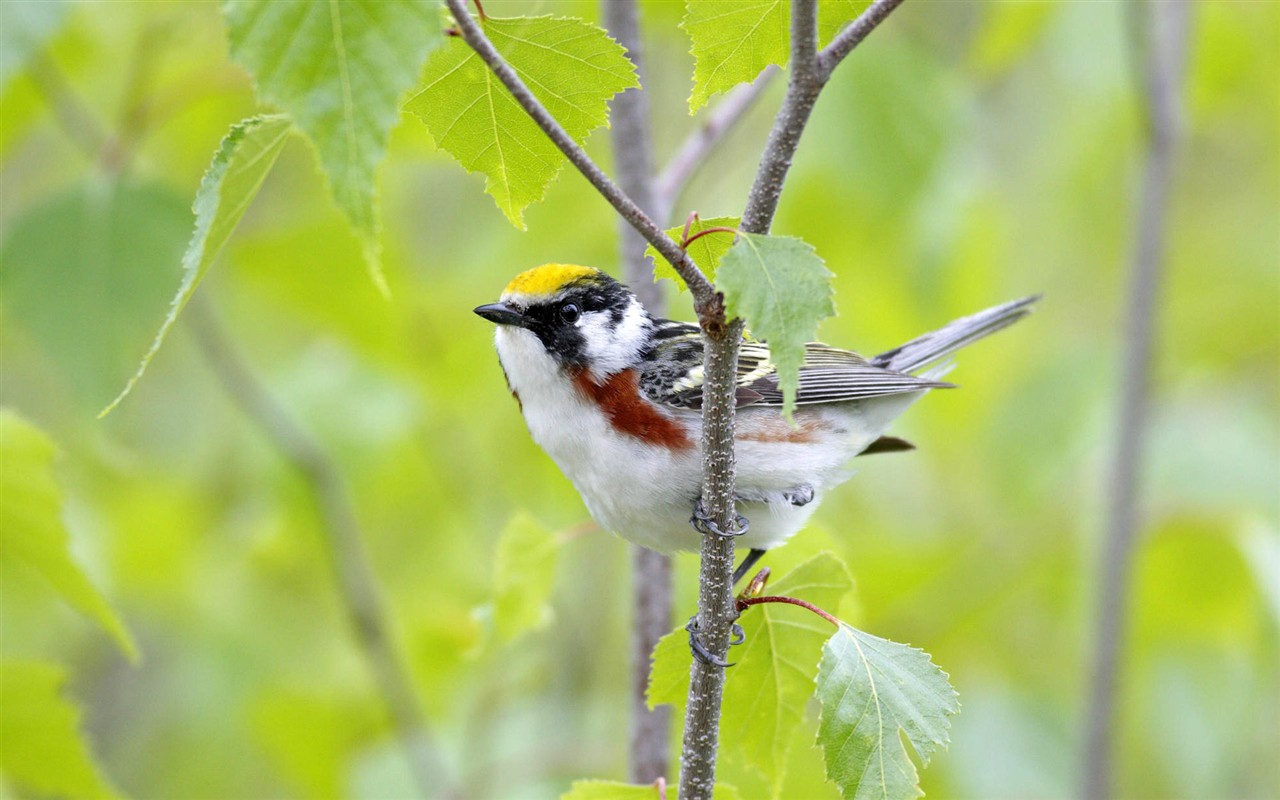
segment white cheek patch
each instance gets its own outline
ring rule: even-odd
[[[606,376],[635,365],[649,336],[649,330],[652,324],[639,302],[633,299],[615,328],[611,314],[607,311],[587,313],[576,323],[584,339],[587,361],[598,376]]]
[[[546,350],[536,335],[530,331],[512,326],[499,325],[495,334],[495,345],[511,389],[520,392],[535,390],[543,384],[554,383],[559,380],[559,368],[553,357]]]

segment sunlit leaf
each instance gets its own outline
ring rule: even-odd
[[[195,227],[183,258],[183,278],[166,317],[135,372],[119,395],[102,411],[102,415],[109,413],[130,393],[163,343],[172,326],[228,240],[273,166],[291,129],[291,122],[284,116],[275,115],[250,118],[233,126],[222,142],[202,180],[194,201]]]
[[[789,59],[791,3],[781,0],[686,0],[686,13],[681,25],[690,36],[692,52],[695,58],[694,87],[689,100],[690,112],[694,113],[714,95],[725,91],[740,83],[753,81],[769,64],[785,65]],[[847,0],[820,0],[818,4],[819,43],[826,43],[866,4]]]
[[[376,172],[386,153],[392,127],[398,121],[401,96],[412,87],[428,53],[442,38],[437,2],[430,0],[349,0],[321,2],[280,2],[276,0],[233,0],[224,5],[231,55],[253,75],[262,98],[288,113],[314,145],[329,183],[333,198],[363,242],[366,262],[376,283],[385,291],[381,265],[380,222],[376,194]]]
[[[510,641],[527,632],[538,629],[551,620],[550,598],[554,584],[555,570],[561,540],[526,514],[519,514],[506,525],[499,539],[495,561],[494,625],[500,640]]]
[[[0,93],[4,90],[10,79],[23,68],[32,55],[39,51],[61,26],[66,15],[73,5],[69,2],[36,2],[32,0],[7,0],[3,12],[3,21],[0,25]]]
[[[722,739],[742,750],[745,760],[771,779],[776,789],[783,781],[788,748],[796,726],[803,721],[806,705],[811,697],[823,645],[833,632],[831,623],[808,610],[786,604],[762,604],[748,608],[739,620],[747,639],[732,654],[737,663],[726,686],[727,695],[721,722]],[[842,561],[831,553],[822,553],[803,563],[766,589],[767,594],[800,598],[834,614],[847,594],[853,590],[853,581]]]
[[[745,319],[752,335],[769,343],[772,361],[776,365],[779,383],[784,395],[784,412],[789,415],[793,408],[805,343],[814,339],[819,321],[835,313],[830,280],[833,276],[811,246],[798,238],[749,234],[742,234],[722,259],[716,286],[724,293],[727,314]]]
[[[411,99],[406,108],[424,121],[436,145],[450,154],[468,171],[486,175],[486,190],[512,223],[523,230],[523,210],[542,198],[566,159],[468,45],[454,37],[428,59],[421,92]],[[616,93],[639,85],[633,67],[622,48],[601,29],[583,20],[547,16],[527,18],[489,18],[481,22],[487,36],[533,93],[575,141],[581,143],[590,132],[608,123],[608,102]]]
[[[899,800],[920,796],[917,772],[902,740],[903,733],[925,767],[938,746],[945,748],[949,740],[949,716],[959,712],[957,695],[944,674],[923,651],[867,634],[844,623],[825,645],[816,683],[821,710],[817,740],[824,750],[828,778],[836,783],[844,797],[853,800]]]
[[[677,787],[674,782],[667,785],[664,792],[660,792],[656,784],[637,785],[619,782],[599,780],[580,780],[573,783],[570,790],[561,796],[560,800],[658,800],[664,796],[667,800],[676,800],[678,793]],[[714,791],[714,800],[739,800],[741,795],[733,786],[717,780]]]
[[[6,780],[40,795],[76,798],[112,798],[117,796],[97,766],[80,732],[81,712],[61,695],[66,676],[62,667],[49,663],[2,661],[0,665],[0,694],[4,704],[0,719],[0,773]]]
[[[784,780],[788,748],[797,725],[801,723],[812,692],[823,645],[833,633],[831,623],[807,610],[787,604],[759,604],[745,610],[739,620],[747,639],[729,653],[735,666],[727,672],[720,737],[725,747],[740,751],[745,762],[757,768],[778,788]],[[834,614],[854,584],[844,564],[832,553],[819,553],[768,585],[765,594],[798,597]],[[666,702],[683,708],[687,697],[691,656],[685,631],[679,630],[663,637],[655,649],[647,699],[650,707]]]
[[[713,283],[720,260],[733,244],[735,232],[718,232],[710,233],[695,240],[687,247],[687,251],[694,262]],[[666,277],[673,281],[681,292],[687,291],[687,285],[671,265],[657,251],[652,245],[647,245],[644,255],[651,258],[654,265],[654,282]],[[740,221],[739,217],[715,217],[707,219],[698,218],[692,221],[688,230],[690,237],[706,229],[719,227],[736,228]],[[668,229],[666,233],[679,243],[684,236],[685,229],[683,225]]]
[[[0,409],[0,521],[0,559],[22,564],[40,574],[68,604],[97,621],[113,638],[131,660],[138,658],[136,645],[119,617],[71,557],[67,533],[61,521],[61,494],[55,481],[52,467],[56,449],[53,443],[37,428],[11,411]]]

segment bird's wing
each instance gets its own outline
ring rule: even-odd
[[[875,365],[856,353],[815,342],[807,344],[800,372],[796,401],[800,405],[845,401],[946,387],[950,384],[910,375]],[[640,389],[653,401],[677,408],[696,409],[701,407],[704,374],[702,342],[698,328],[691,324],[663,320],[659,322],[653,350],[647,355],[640,381]],[[746,338],[740,346],[737,381],[737,405],[782,406],[783,396],[767,343]]]

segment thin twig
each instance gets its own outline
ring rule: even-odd
[[[1105,544],[1100,555],[1100,594],[1096,611],[1095,645],[1082,794],[1091,800],[1113,796],[1112,758],[1115,722],[1119,656],[1123,649],[1136,535],[1140,525],[1137,503],[1138,486],[1145,446],[1156,306],[1165,246],[1173,155],[1180,130],[1180,98],[1190,16],[1189,3],[1133,4],[1130,13],[1148,15],[1140,29],[1146,31],[1147,51],[1142,68],[1146,122],[1146,147],[1141,199],[1137,212],[1131,283],[1125,322],[1125,347],[1115,449],[1107,485],[1110,496]]]
[[[695,309],[704,326],[722,324],[723,314],[722,300],[691,258],[624,192],[599,168],[538,100],[498,52],[476,21],[467,13],[464,0],[446,0],[462,37],[511,93],[513,97],[548,137],[626,221],[630,224],[673,266],[689,288],[694,300]]]
[[[706,162],[710,154],[720,144],[745,116],[782,71],[774,65],[769,65],[754,82],[736,87],[717,103],[698,127],[688,135],[654,182],[654,218],[660,222],[669,221],[675,205],[690,180]]]
[[[733,421],[738,349],[743,330],[742,320],[725,321],[722,299],[685,252],[589,159],[517,76],[486,37],[480,25],[467,14],[463,0],[445,0],[464,39],[553,142],[611,204],[673,266],[689,286],[704,334],[703,437],[703,511],[721,531],[735,530]],[[847,39],[821,66],[816,51],[816,0],[796,0],[792,6],[792,80],[771,132],[744,214],[741,230],[754,233],[768,233],[787,172],[816,97],[832,70],[867,34],[846,32]],[[713,793],[724,670],[694,659],[682,751],[679,797],[689,800],[710,800]],[[703,536],[699,585],[698,634],[707,650],[721,659],[727,651],[730,627],[736,612],[732,595],[733,538],[711,534]],[[898,3],[882,0],[851,25],[874,28]]]
[[[671,709],[666,704],[651,710],[646,703],[651,654],[659,639],[671,630],[673,613],[672,558],[637,545],[631,545],[633,615],[631,630],[631,682],[629,744],[629,770],[631,782],[641,784],[664,780],[668,772]],[[649,214],[655,208],[648,94],[643,88],[631,88],[614,98],[611,116],[611,137],[619,187]],[[652,277],[651,267],[644,255],[646,240],[623,219],[619,219],[619,254],[624,278],[651,314],[663,315],[664,294]],[[602,14],[607,30],[627,51],[643,87],[646,78],[638,11],[636,0],[601,0]]]
[[[792,49],[788,89],[771,131],[742,218],[742,230],[751,233],[768,233],[789,170],[801,137],[818,96],[835,69],[903,0],[877,0],[846,28],[820,53],[816,53],[816,23],[805,22],[802,29],[797,30],[795,9],[793,5]]]
[[[363,542],[363,536],[343,478],[326,452],[263,387],[233,344],[203,296],[197,295],[188,306],[186,319],[208,363],[226,392],[283,456],[301,472],[318,507],[340,599],[390,716],[420,793],[424,796],[457,795],[448,788],[444,766],[433,743],[409,676],[394,640]]]

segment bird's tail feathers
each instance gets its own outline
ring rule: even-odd
[[[972,343],[1010,325],[1031,313],[1033,304],[1040,299],[1041,295],[1034,295],[1000,305],[954,321],[940,329],[920,336],[898,347],[876,356],[870,360],[877,366],[901,372],[913,372],[931,364]],[[948,370],[949,364],[941,367],[943,375]]]

